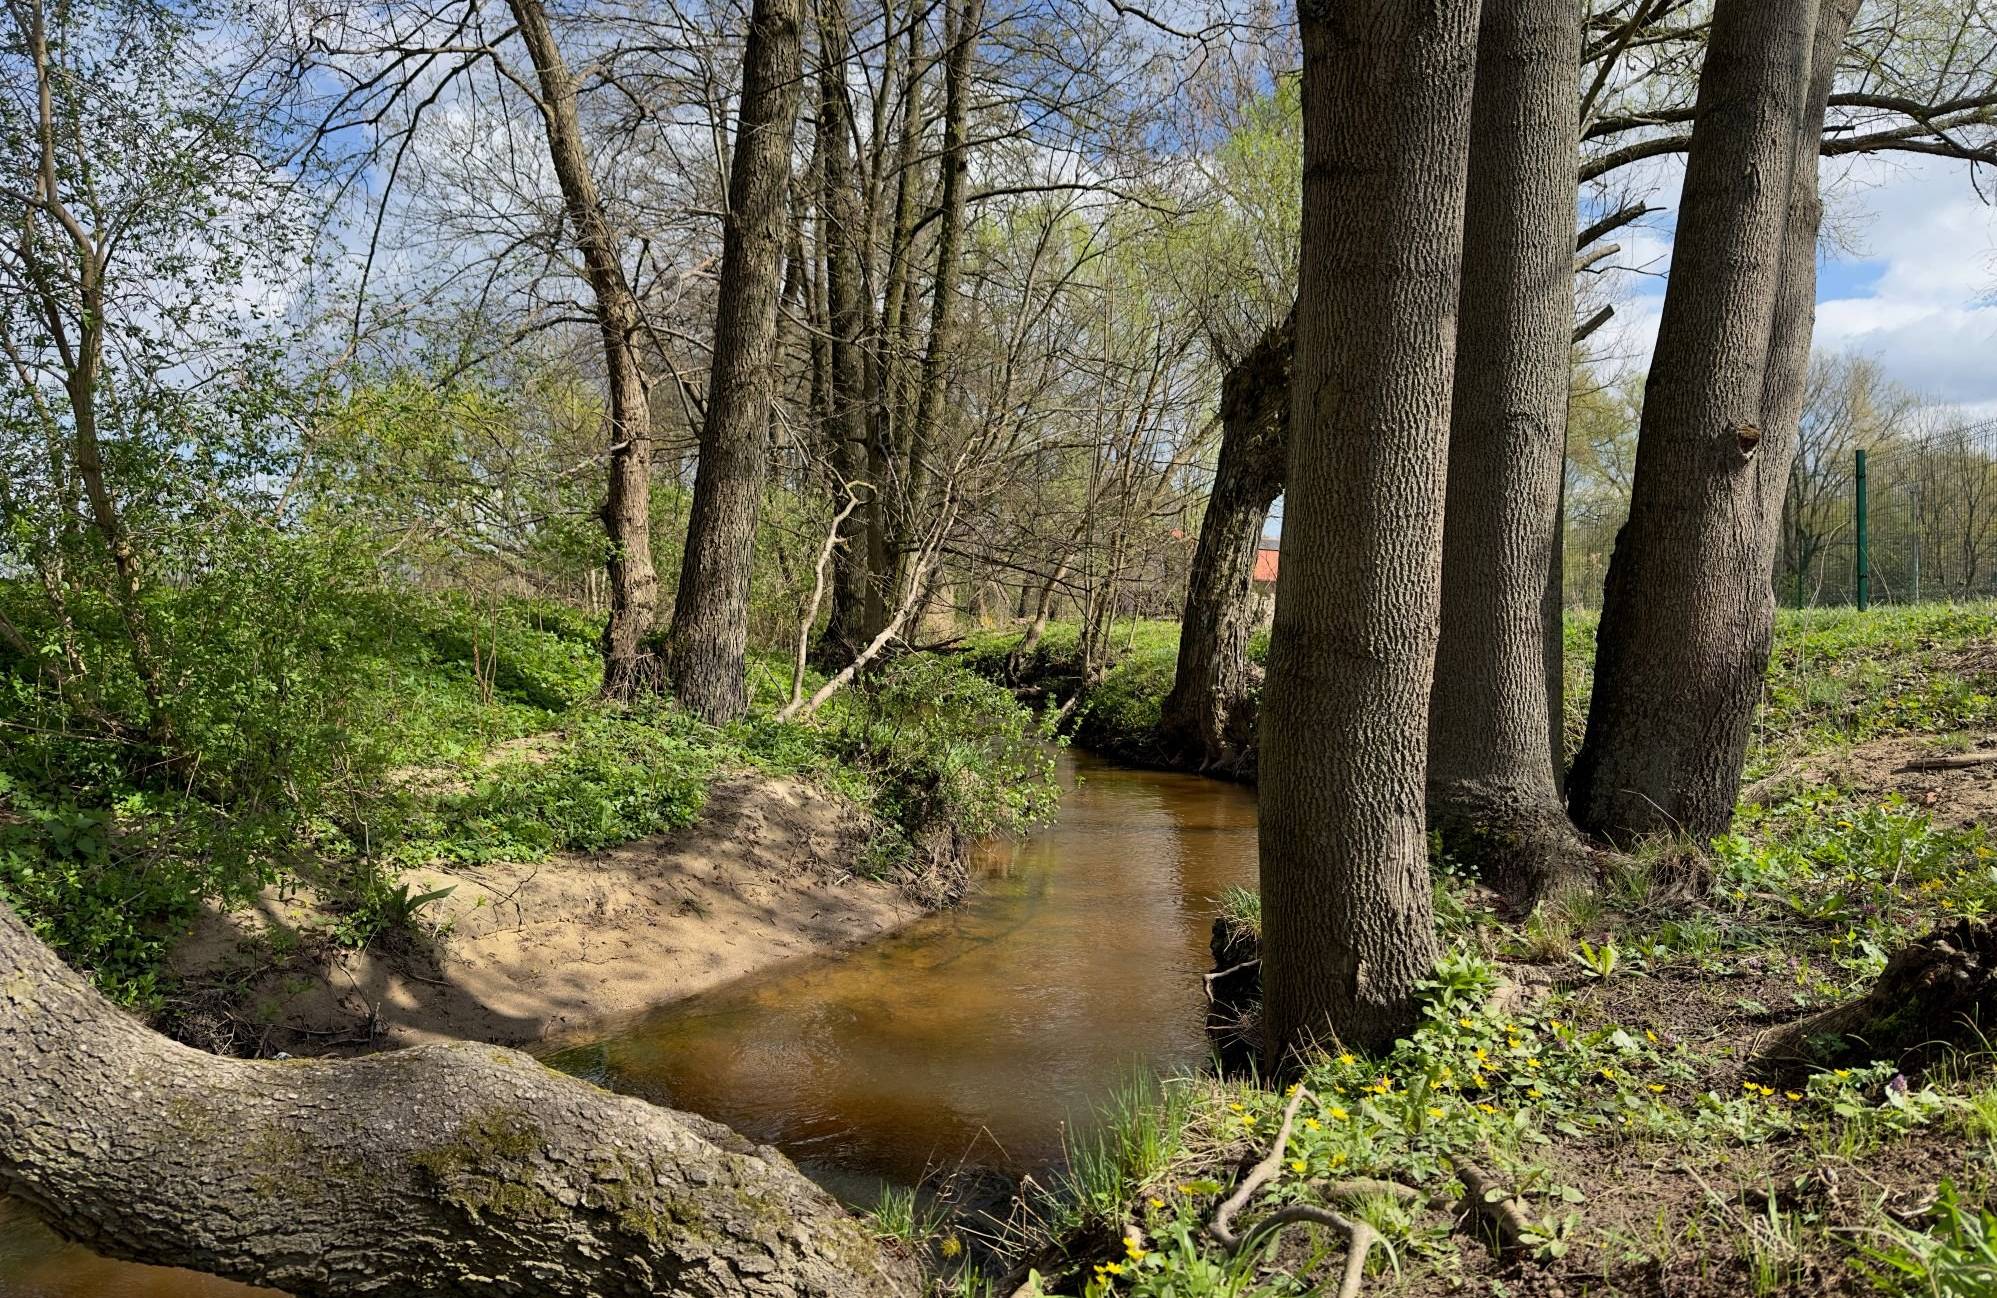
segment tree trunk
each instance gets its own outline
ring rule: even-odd
[[[913,1267],[882,1255],[865,1230],[772,1149],[759,1149],[713,1122],[600,1091],[509,1050],[473,1044],[430,1045],[351,1061],[248,1062],[205,1055],[151,1032],[104,1001],[0,903],[0,1192],[23,1200],[60,1233],[112,1257],[195,1269],[312,1298],[360,1293],[601,1298],[647,1295],[790,1298],[916,1292]]]
[[[610,613],[602,638],[605,696],[622,699],[657,685],[657,670],[644,646],[656,619],[658,584],[650,547],[650,494],[651,422],[647,380],[636,348],[641,311],[619,260],[618,240],[603,209],[584,148],[575,80],[556,42],[540,0],[508,0],[516,25],[534,63],[542,94],[538,102],[554,168],[595,301],[604,354],[610,408],[608,491],[600,515],[606,530]]]
[[[972,63],[982,24],[983,0],[949,0],[946,16],[947,51],[939,221],[928,344],[923,359],[906,460],[907,472],[906,531],[897,548],[902,566],[911,561],[910,539],[923,533],[930,507],[931,462],[948,383],[962,255],[961,251],[968,173],[967,127]]]
[[[831,337],[827,437],[836,471],[861,499],[863,505],[841,525],[834,570],[832,611],[818,647],[818,658],[830,668],[850,662],[867,639],[870,591],[883,574],[871,572],[868,548],[869,519],[880,506],[881,483],[871,481],[863,340],[866,312],[862,291],[858,241],[864,234],[851,171],[851,120],[846,73],[848,34],[847,0],[819,0],[821,77],[817,144],[822,164],[821,220],[826,242],[826,279]]]
[[[1629,518],[1618,538],[1607,577],[1587,735],[1571,780],[1570,804],[1582,828],[1618,844],[1659,831],[1710,837],[1730,824],[1751,720],[1771,647],[1772,599],[1763,497],[1788,466],[1765,481],[1762,459],[1774,316],[1782,287],[1788,217],[1808,91],[1818,0],[1718,0],[1702,75],[1668,289],[1646,390]]]
[[[802,0],[756,0],[744,56],[742,95],[724,236],[711,375],[692,505],[667,654],[672,689],[683,707],[718,725],[740,716],[746,706],[744,665],[754,544],[767,462],[769,404],[775,367],[776,315],[795,122],[800,98]]]
[[[1478,11],[1476,0],[1409,6],[1390,0],[1332,4],[1312,0],[1301,7],[1303,41],[1304,209],[1284,554],[1262,721],[1260,864],[1264,918],[1265,1054],[1273,1072],[1314,1041],[1383,1048],[1415,1021],[1415,983],[1429,974],[1436,951],[1424,819],[1428,695],[1436,642],[1451,369],[1462,250],[1465,174]]]
[[[1770,356],[1762,394],[1762,441],[1755,459],[1759,482],[1754,501],[1762,512],[1762,550],[1758,569],[1771,577],[1781,540],[1783,510],[1797,454],[1801,416],[1806,403],[1817,289],[1817,248],[1822,217],[1818,146],[1845,39],[1856,16],[1859,0],[1821,0],[1814,40],[1809,88],[1794,158],[1782,264],[1782,276],[1771,335]],[[1772,620],[1777,594],[1771,585],[1759,635],[1764,646],[1772,642]],[[1764,647],[1756,675],[1765,674],[1768,650]]]
[[[1289,438],[1291,364],[1295,335],[1295,314],[1271,330],[1225,374],[1221,403],[1222,439],[1212,487],[1188,579],[1173,687],[1160,708],[1161,741],[1184,762],[1196,758],[1200,769],[1238,773],[1251,758],[1256,723],[1249,697],[1255,683],[1247,648],[1255,627],[1253,571],[1272,503],[1281,491]]]
[[[1450,439],[1440,627],[1429,721],[1428,808],[1446,843],[1516,907],[1526,909],[1582,856],[1559,797],[1551,736],[1549,669],[1557,670],[1557,642],[1549,645],[1547,602],[1553,571],[1572,359],[1573,283],[1581,12],[1570,0],[1517,0],[1485,4],[1480,24]]]

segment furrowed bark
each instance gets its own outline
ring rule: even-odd
[[[724,237],[711,375],[688,531],[666,656],[674,697],[691,712],[716,725],[738,718],[746,706],[744,665],[755,538],[767,462],[769,404],[776,361],[776,325],[793,135],[801,91],[801,37],[803,0],[756,0],[744,57],[742,96]]]
[[[1570,783],[1570,806],[1583,829],[1616,843],[1670,831],[1706,838],[1725,830],[1732,817],[1749,729],[1767,662],[1772,615],[1767,508],[1761,449],[1772,413],[1766,400],[1772,369],[1789,362],[1771,356],[1777,304],[1782,292],[1794,174],[1804,141],[1818,0],[1718,0],[1704,68],[1667,293],[1647,385],[1630,513],[1609,563],[1587,734]]]
[[[1464,256],[1451,420],[1440,628],[1429,722],[1428,808],[1445,841],[1516,908],[1527,908],[1584,856],[1565,816],[1557,784],[1549,678],[1558,671],[1558,640],[1549,641],[1546,606],[1556,547],[1573,329],[1574,175],[1582,16],[1571,0],[1517,0],[1483,6],[1473,107]]]
[[[644,646],[657,616],[658,584],[650,547],[650,466],[652,447],[648,384],[637,349],[640,309],[619,259],[619,241],[602,206],[583,141],[575,80],[560,50],[540,0],[508,0],[520,36],[529,51],[541,90],[539,106],[556,176],[595,300],[609,395],[608,489],[600,515],[606,529],[610,610],[602,641],[605,696],[623,699],[658,685],[658,672]]]
[[[1256,721],[1249,697],[1255,683],[1247,648],[1255,628],[1253,571],[1271,506],[1281,491],[1289,438],[1291,364],[1295,335],[1295,315],[1271,330],[1225,375],[1221,405],[1222,441],[1211,491],[1189,575],[1173,687],[1161,706],[1160,727],[1162,743],[1205,770],[1239,773],[1252,758]]]
[[[388,1294],[619,1298],[647,1295],[785,1298],[916,1293],[914,1268],[882,1254],[863,1227],[773,1150],[757,1148],[715,1123],[595,1089],[509,1050],[473,1044],[430,1045],[348,1061],[249,1062],[208,1056],[153,1033],[110,1005],[0,904],[0,1190],[27,1203],[60,1233],[111,1257],[201,1270],[307,1297]]]
[[[1407,6],[1387,0],[1335,4],[1312,0],[1303,6],[1304,215],[1284,554],[1262,721],[1260,850],[1264,925],[1265,1057],[1272,1073],[1284,1070],[1301,1047],[1335,1038],[1359,1048],[1384,1047],[1413,1023],[1416,983],[1431,971],[1435,950],[1424,814],[1428,695],[1436,642],[1450,387],[1463,234],[1464,191],[1478,8],[1474,0]]]

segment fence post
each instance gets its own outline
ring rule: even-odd
[[[1856,567],[1856,606],[1861,613],[1869,608],[1869,554],[1867,492],[1867,458],[1865,449],[1855,451]]]

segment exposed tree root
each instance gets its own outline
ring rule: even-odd
[[[1988,922],[1964,920],[1935,931],[1895,952],[1867,994],[1780,1028],[1758,1048],[1750,1068],[1761,1075],[1783,1075],[1803,1069],[1887,1057],[1911,1066],[1932,1048],[1980,1043],[1997,1019],[1997,927]]]
[[[1485,1171],[1467,1160],[1451,1159],[1451,1164],[1466,1192],[1457,1209],[1467,1220],[1482,1223],[1492,1231],[1501,1254],[1518,1254],[1529,1250],[1532,1224],[1521,1209],[1516,1198]]]
[[[1371,1226],[1330,1209],[1297,1204],[1278,1210],[1238,1234],[1233,1228],[1233,1217],[1279,1172],[1298,1108],[1310,1092],[1298,1085],[1292,1092],[1270,1152],[1248,1172],[1231,1196],[1219,1205],[1205,1229],[1231,1256],[1243,1250],[1248,1244],[1288,1225],[1301,1222],[1327,1226],[1344,1232],[1348,1239],[1348,1258],[1336,1298],[1356,1298],[1362,1283],[1365,1263],[1373,1246],[1383,1240]],[[1368,1182],[1339,1183],[1325,1188],[1327,1197],[1359,1197],[1375,1191],[1372,1187],[1386,1183]]]

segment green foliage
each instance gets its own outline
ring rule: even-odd
[[[863,775],[873,790],[873,809],[913,841],[943,826],[964,839],[1021,832],[1051,815],[1058,802],[1050,731],[1004,689],[944,659],[909,654],[889,662],[862,688],[836,697],[827,714],[823,741],[835,757]],[[765,733],[766,752],[798,742]]]
[[[1988,1209],[1964,1204],[1953,1181],[1943,1179],[1934,1209],[1935,1226],[1925,1231],[1888,1220],[1878,1230],[1879,1244],[1860,1244],[1859,1268],[1884,1293],[1923,1295],[1933,1298],[1984,1298],[1997,1290],[1997,1217]]]

